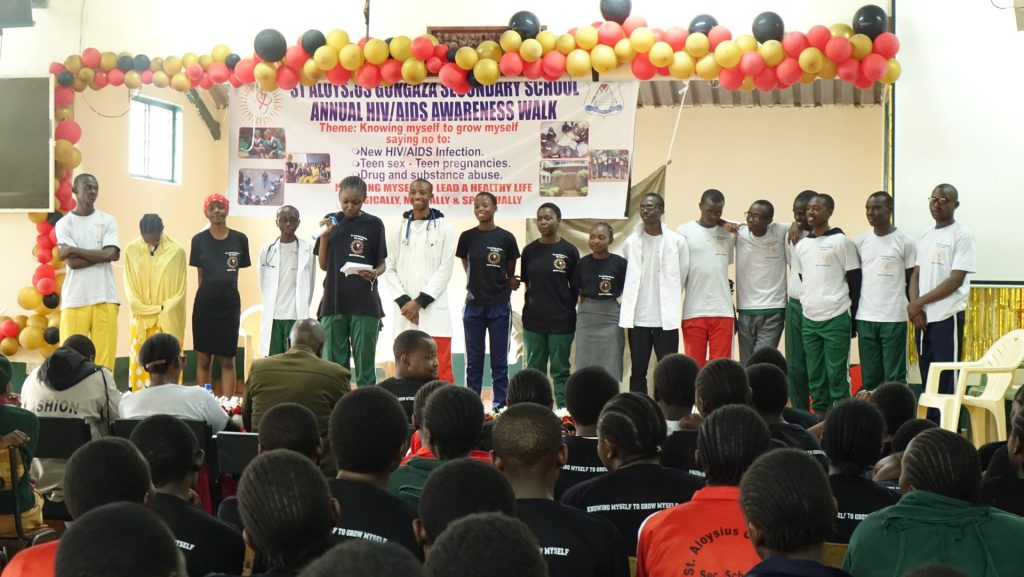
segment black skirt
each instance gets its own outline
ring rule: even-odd
[[[239,331],[241,306],[240,299],[231,301],[213,300],[197,295],[193,309],[192,320],[193,346],[196,351],[225,357],[232,357],[236,355]]]

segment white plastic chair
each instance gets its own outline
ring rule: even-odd
[[[243,311],[240,318],[239,331],[239,337],[243,339],[244,353],[244,374],[247,379],[253,361],[258,355],[258,350],[261,337],[262,309],[262,305],[255,305]]]
[[[1014,362],[1013,368],[1006,372],[989,373],[983,390],[979,396],[965,395],[962,401],[970,416],[973,442],[977,448],[989,442],[1004,441],[1008,439],[1005,406],[1006,394],[1013,382],[1014,371],[1024,359],[1024,330],[1019,329],[1005,335],[999,342],[1012,341],[998,353],[1006,356],[997,362],[1001,365],[1007,366]],[[993,352],[995,345],[989,352]]]

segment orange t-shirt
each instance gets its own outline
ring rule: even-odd
[[[436,458],[427,446],[421,446],[415,452],[411,452],[404,457],[400,464],[405,466],[412,457],[415,457],[432,460]],[[490,453],[486,451],[472,450],[469,457],[483,462],[489,464],[491,463]]]
[[[4,569],[1,577],[54,577],[55,558],[59,541],[53,541],[31,547],[16,554]]]
[[[739,488],[734,486],[711,486],[697,491],[690,501],[654,514],[641,525],[637,553],[637,577],[651,577],[717,575],[743,575],[761,560],[749,540],[745,519],[739,504]]]

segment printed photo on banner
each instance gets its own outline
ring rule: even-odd
[[[239,128],[238,143],[238,157],[246,159],[281,159],[285,157],[286,149],[285,128],[254,128]]]
[[[589,150],[589,123],[580,121],[565,121],[561,122],[541,122],[541,158],[586,158]]]
[[[616,149],[614,150],[593,150],[590,154],[590,170],[589,177],[591,181],[608,182],[623,182],[628,180],[629,172],[629,149]]]
[[[281,206],[284,202],[284,170],[276,169],[246,168],[238,171],[238,187],[237,192],[238,204],[252,206]]]
[[[296,153],[286,155],[285,182],[291,184],[327,184],[331,182],[331,166],[330,155],[326,153]]]
[[[505,26],[457,26],[455,27],[428,27],[427,33],[436,37],[439,44],[456,48],[467,46],[475,48],[486,41],[498,42],[502,34],[509,27]]]
[[[567,160],[550,160],[541,162],[540,178],[540,197],[576,197],[587,196],[589,191],[589,180],[586,159],[569,159]]]

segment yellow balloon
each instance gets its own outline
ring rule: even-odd
[[[479,59],[473,68],[474,76],[481,84],[486,85],[494,84],[500,77],[501,73],[497,62],[492,59]]]
[[[62,107],[55,110],[55,116],[57,121],[70,119],[74,118],[73,107]]]
[[[572,77],[587,77],[591,76],[592,66],[591,54],[586,50],[578,48],[570,52],[566,60],[566,70]]]
[[[800,67],[805,73],[816,74],[822,70],[825,58],[823,53],[818,49],[814,47],[807,47],[800,54],[798,60]]]
[[[60,259],[58,250],[54,249],[53,252],[53,257],[49,263],[52,268],[56,269],[60,269],[65,266],[65,262]],[[80,152],[79,154],[79,163],[80,161]]]
[[[708,53],[697,61],[695,68],[696,73],[701,79],[710,80],[717,78],[721,70],[720,66],[712,53]]]
[[[495,61],[499,61],[502,55],[502,50],[498,43],[492,40],[487,40],[477,46],[477,53],[480,59],[490,59]]]
[[[598,30],[593,26],[588,24],[578,28],[575,35],[576,44],[581,48],[588,51],[595,47],[598,43]]]
[[[685,51],[691,56],[696,59],[700,59],[709,53],[710,49],[710,43],[706,35],[700,32],[688,35],[685,44]]]
[[[24,329],[27,323],[27,315],[17,315],[11,319],[19,326],[19,330]]]
[[[735,42],[744,53],[756,51],[758,50],[758,42],[752,35],[746,34],[738,35],[734,40]]]
[[[267,62],[261,62],[256,64],[254,71],[254,75],[257,82],[263,87],[268,86],[272,84],[276,84],[276,68]],[[270,89],[264,88],[266,90]]]
[[[184,54],[181,58],[182,66],[186,68],[190,65],[194,63],[198,63],[199,57],[194,53],[189,52]]]
[[[0,340],[0,352],[5,356],[10,357],[16,354],[20,348],[20,343],[18,339],[9,337]]]
[[[901,66],[895,58],[891,58],[887,64],[887,70],[881,79],[881,82],[885,84],[890,84],[898,80],[901,74]]]
[[[753,90],[755,86],[753,77],[747,76],[744,80],[741,86],[741,91],[748,92]]]
[[[168,56],[163,63],[163,70],[168,76],[172,77],[182,70],[182,59],[176,56]]]
[[[476,51],[470,47],[462,47],[457,50],[455,57],[455,63],[461,68],[465,70],[472,70],[480,59]]]
[[[142,82],[141,75],[137,71],[133,70],[125,73],[124,85],[130,89],[136,89],[142,86]]]
[[[829,80],[834,79],[837,75],[837,64],[833,62],[829,59],[825,57],[822,68],[817,75],[824,79]]]
[[[150,60],[150,65],[149,69],[153,72],[156,72],[162,70],[163,64],[163,58],[159,57],[155,57]]]
[[[541,45],[545,54],[554,49],[557,39],[557,35],[547,29],[537,34],[536,39]]]
[[[630,63],[635,59],[636,53],[629,38],[622,38],[615,44],[614,51],[617,58],[620,63]]]
[[[28,318],[26,325],[28,327],[39,328],[43,329],[47,327],[47,319],[45,315],[39,314],[34,314]]]
[[[852,27],[845,23],[839,23],[832,24],[829,28],[833,36],[849,38],[854,35],[854,31]]]
[[[37,349],[40,345],[44,343],[43,336],[43,330],[35,327],[25,327],[19,334],[19,341],[22,347],[29,350]]]
[[[101,53],[100,64],[100,68],[105,71],[109,71],[116,67],[117,61],[117,55],[112,52],[109,51]]]
[[[87,83],[92,82],[95,76],[95,71],[90,68],[84,67],[79,70],[76,76],[82,81]]]
[[[514,30],[506,30],[501,36],[499,42],[501,48],[506,52],[515,52],[519,51],[523,41],[520,34]]]
[[[674,78],[681,79],[686,79],[692,76],[695,71],[695,61],[689,54],[684,51],[674,52],[672,62],[668,65],[670,73]]]
[[[74,147],[71,142],[65,139],[56,139],[54,147],[54,157],[57,162],[64,164],[71,158],[71,151]]]
[[[403,62],[412,56],[411,47],[411,40],[408,36],[400,35],[392,38],[389,44],[389,48],[391,56],[399,61]]]
[[[180,92],[184,92],[191,89],[191,81],[184,73],[181,72],[174,74],[170,80],[170,84],[173,89]]]
[[[634,50],[639,53],[647,53],[653,46],[655,42],[655,35],[651,29],[644,27],[638,27],[631,32],[629,39]]]
[[[870,38],[863,34],[855,34],[849,38],[852,45],[852,57],[859,61],[872,53],[872,42]]]
[[[162,70],[157,70],[159,71],[154,72],[152,78],[152,84],[159,88],[164,88],[168,87],[170,83],[170,79],[166,73]]]
[[[208,55],[201,55],[198,60],[198,62],[203,69],[203,70],[207,70],[213,62],[212,56]]]
[[[317,49],[313,56],[313,61],[318,69],[323,71],[327,71],[337,66],[338,62],[338,51],[326,44]]]
[[[85,89],[88,88],[88,83],[76,77],[73,83],[72,87],[74,91],[79,92],[84,92]]]
[[[743,53],[739,46],[734,41],[726,40],[718,44],[714,52],[716,61],[722,68],[732,68],[738,65]]]
[[[439,42],[438,38],[434,35],[430,34],[425,34],[424,36],[430,40],[434,46],[438,46]]]
[[[653,45],[648,54],[651,63],[658,68],[662,68],[668,66],[672,61],[674,54],[672,47],[667,42],[659,41]]]
[[[45,339],[38,349],[42,356],[49,357],[56,349],[60,345],[54,344],[52,345],[45,342]]]
[[[339,29],[332,29],[326,36],[326,44],[339,52],[343,47],[349,43],[349,36],[346,31]]]
[[[42,296],[36,288],[32,286],[21,288],[17,294],[17,301],[20,307],[25,310],[32,310],[42,304]]]
[[[340,49],[339,54],[339,63],[346,69],[353,72],[359,69],[364,64],[364,57],[363,52],[357,44],[347,44]]]
[[[389,52],[387,43],[380,39],[372,39],[367,41],[363,48],[363,52],[367,61],[376,65],[381,65],[389,58]]]
[[[55,315],[48,318],[47,328],[59,328],[60,322],[60,315]]]
[[[402,77],[405,83],[412,85],[423,83],[427,75],[427,70],[425,64],[420,60],[413,58],[409,58],[402,64]]]
[[[224,44],[218,44],[212,48],[210,55],[213,61],[216,62],[223,63],[231,52],[230,48]]]
[[[616,68],[618,64],[617,58],[614,49],[608,45],[599,44],[592,49],[590,53],[591,64],[594,70],[600,73],[606,73],[610,72]]]
[[[784,49],[782,43],[776,40],[769,40],[758,48],[758,51],[764,60],[766,65],[770,67],[776,66],[781,63],[785,56]]]
[[[802,75],[800,82],[803,84],[812,84],[817,78],[817,74],[805,72]]]
[[[556,42],[556,49],[563,54],[567,55],[571,52],[576,49],[576,40],[574,36],[570,34],[564,34],[560,36]]]
[[[313,81],[310,85],[314,84],[324,76],[325,72],[323,69],[319,68],[316,62],[309,58],[303,65],[303,67],[299,70],[300,82],[304,76]]]
[[[84,65],[81,56],[77,55],[70,55],[64,60],[64,65],[67,70],[73,74],[77,74],[81,69]]]
[[[539,41],[535,39],[527,39],[522,42],[519,52],[522,59],[527,62],[533,62],[539,60],[543,54],[543,48]]]
[[[47,220],[48,216],[48,213],[40,212],[31,212],[27,214],[30,221],[37,224]]]

